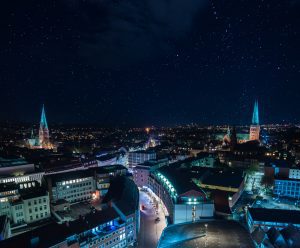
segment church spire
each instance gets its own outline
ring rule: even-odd
[[[40,128],[43,128],[48,129],[48,126],[46,118],[44,105],[43,103],[42,110],[40,124]]]
[[[259,113],[258,106],[258,102],[256,99],[254,106],[254,108],[252,118],[252,125],[259,125]]]
[[[47,122],[46,117],[44,105],[43,104],[42,110],[40,123],[39,134],[39,144],[41,148],[48,148],[50,143],[49,140],[49,131]]]

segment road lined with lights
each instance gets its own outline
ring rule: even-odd
[[[140,192],[140,231],[138,237],[138,247],[142,248],[151,247],[157,247],[157,244],[163,230],[166,226],[165,217],[161,208],[160,204],[156,204],[152,199],[148,193],[141,191]]]

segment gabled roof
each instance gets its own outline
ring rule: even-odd
[[[259,227],[256,227],[254,231],[251,234],[251,235],[253,239],[258,245],[262,244],[265,239],[267,235],[266,234],[261,227],[262,226],[257,226]]]

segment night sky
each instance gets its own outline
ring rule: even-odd
[[[9,0],[0,2],[1,21],[0,26],[0,121],[22,121],[34,123],[38,122],[42,104],[44,103],[49,124],[54,123],[77,123],[121,126],[172,125],[189,123],[212,124],[250,124],[254,100],[258,99],[261,114],[260,118],[262,123],[300,122],[300,1],[296,0],[259,0],[221,0],[217,1],[185,0],[53,0],[19,1]]]

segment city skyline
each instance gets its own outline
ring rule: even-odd
[[[171,126],[190,123],[211,124],[247,124],[252,111],[251,106],[256,98],[260,104],[261,119],[263,123],[272,123],[299,122],[300,109],[295,107],[299,102],[300,63],[298,59],[299,19],[298,13],[300,5],[298,1],[277,1],[239,2],[191,1],[187,3],[180,1],[119,1],[115,3],[107,1],[90,1],[44,1],[38,5],[35,1],[13,3],[7,2],[1,4],[1,13],[3,17],[0,64],[2,64],[0,82],[1,86],[0,103],[3,109],[0,114],[0,121],[13,121],[36,122],[36,113],[43,102],[47,107],[47,112],[52,123],[79,123],[84,124],[95,123],[108,126],[146,126],[150,125]]]

